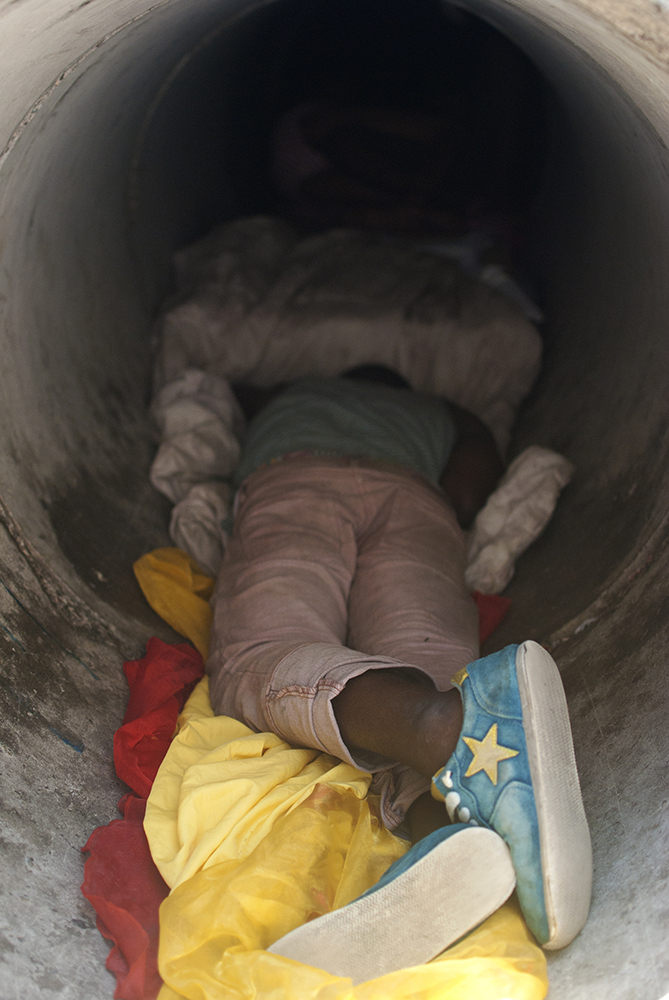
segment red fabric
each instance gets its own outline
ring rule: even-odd
[[[124,817],[98,829],[92,833],[83,850],[91,853],[85,865],[82,891],[96,911],[98,928],[104,937],[114,942],[105,965],[118,978],[114,997],[119,1000],[151,1000],[157,996],[162,983],[157,966],[159,927],[158,910],[169,890],[152,861],[143,827],[146,802],[129,793],[120,800],[119,805]]]
[[[117,773],[140,797],[127,793],[118,804],[124,818],[94,830],[83,849],[91,854],[85,864],[82,891],[96,911],[98,928],[104,937],[115,942],[105,964],[117,978],[114,1000],[154,1000],[162,984],[157,965],[159,930],[159,906],[169,891],[152,860],[143,827],[147,795],[174,733],[178,714],[194,686],[204,673],[201,655],[186,644],[169,645],[156,638],[151,638],[145,658],[123,664],[130,688],[130,697],[123,724],[114,738],[114,760]]]
[[[472,594],[479,612],[479,640],[482,645],[491,635],[506,616],[511,606],[511,599],[498,595],[486,595],[476,591]]]
[[[177,717],[193,688],[203,673],[202,659],[199,653],[187,644],[169,645],[156,637],[149,639],[146,656],[142,659],[126,662],[123,667],[130,689],[130,696],[123,724],[114,736],[114,761],[117,775],[140,797],[146,798],[175,732]]]

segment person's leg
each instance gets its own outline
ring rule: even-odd
[[[343,538],[344,506],[363,478],[338,467],[334,476],[320,475],[320,492],[314,493],[314,467],[309,467],[301,484],[292,472],[275,481],[269,495],[244,514],[231,559],[224,564],[215,608],[216,638],[208,667],[223,710],[259,728],[270,728],[292,742],[325,750],[364,768],[356,748],[378,762],[372,771],[400,761],[422,781],[440,768],[435,786],[444,796],[447,814],[460,822],[436,832],[415,846],[421,866],[423,842],[433,860],[425,884],[434,884],[432,872],[441,871],[444,894],[450,890],[461,859],[471,858],[473,841],[488,826],[491,859],[501,836],[520,860],[515,866],[533,931],[550,947],[560,946],[578,931],[587,914],[589,840],[578,787],[564,699],[555,663],[533,642],[475,662],[458,671],[457,686],[462,695],[461,720],[455,691],[439,691],[427,666],[357,651],[343,646],[348,581],[353,571],[355,542]],[[495,856],[501,881],[494,893],[489,893],[489,868],[475,864],[449,902],[448,911],[468,913],[454,931],[458,937],[495,908],[512,889],[513,867],[503,853]],[[570,876],[571,861],[574,829],[577,833],[579,863],[576,878]],[[416,824],[425,823],[423,803],[414,795]],[[482,905],[474,914],[466,909],[474,889]],[[403,885],[413,885],[414,868],[401,875]],[[350,939],[344,935],[340,943],[346,953]],[[308,479],[308,492],[299,494]]]
[[[503,904],[513,890],[516,878],[508,847],[495,832],[460,823],[451,825],[447,810],[427,793],[417,795],[454,752],[462,729],[462,704],[458,690],[438,690],[478,652],[476,611],[464,588],[462,543],[438,497],[422,498],[423,488],[400,489],[387,491],[384,517],[372,522],[358,541],[358,566],[349,599],[349,643],[370,653],[396,651],[399,664],[389,669],[368,670],[350,678],[331,703],[342,739],[358,763],[371,759],[403,762],[386,772],[389,780],[380,800],[384,818],[400,815],[408,804],[407,818],[414,846],[374,887],[347,906],[297,928],[271,946],[270,951],[350,977],[355,983],[429,960],[480,923]],[[434,532],[411,531],[411,523],[422,525],[422,499],[438,513]],[[380,486],[382,476],[366,476],[370,492]]]
[[[369,752],[405,763],[427,779],[431,779],[444,765],[454,751],[462,728],[462,704],[458,691],[439,692],[418,672],[415,680],[398,669],[380,671],[368,671],[350,680],[332,704],[342,738],[354,757]],[[425,791],[405,804],[408,832],[414,844],[451,821],[442,803],[434,799],[429,791]],[[406,799],[407,792],[402,790],[401,774],[395,798]]]
[[[416,673],[416,679],[401,669],[367,671],[348,681],[343,691],[333,700],[333,708],[342,738],[353,755],[360,751],[370,752],[409,765],[429,780],[453,753],[462,728],[462,705],[459,693],[455,690],[439,692],[424,675]]]
[[[346,538],[335,499],[304,463],[287,462],[256,471],[240,488],[233,532],[228,544],[212,600],[213,620],[207,671],[210,675],[210,694],[214,712],[234,717],[261,731],[272,727],[267,717],[266,694],[278,664],[296,650],[316,644],[342,647],[346,637],[348,592],[355,567],[355,550],[352,538]],[[296,688],[307,688],[313,678],[296,674],[293,679]]]
[[[453,676],[479,654],[477,608],[465,583],[466,549],[464,534],[451,507],[436,489],[415,477],[388,476],[384,478],[368,473],[369,493],[377,509],[366,530],[359,536],[356,568],[348,603],[348,644],[368,654],[389,656],[416,668],[416,676],[427,675],[440,692],[450,690]]]
[[[443,800],[443,813],[423,795],[410,805],[408,817],[414,842],[448,819],[492,828],[508,843],[518,876],[518,896],[532,932],[548,948],[562,947],[579,932],[587,915],[591,869],[590,842],[573,754],[568,712],[559,672],[550,655],[535,643],[525,643],[484,658],[451,656],[453,648],[465,646],[451,613],[458,600],[457,546],[433,544],[441,529],[437,521],[432,539],[407,525],[399,537],[392,537],[393,515],[389,515],[382,531],[361,542],[356,578],[351,591],[349,615],[357,648],[385,652],[430,672],[434,688],[423,674],[394,670],[352,678],[333,704],[340,732],[355,757],[376,754],[399,760],[426,777],[435,776],[432,787]],[[414,565],[401,554],[404,540],[419,556]],[[395,792],[395,804],[402,802],[402,788]],[[421,511],[420,524],[427,523],[426,511]],[[452,677],[458,690],[447,690]]]
[[[390,656],[368,654],[345,645],[349,591],[356,564],[356,536],[369,518],[359,469],[342,462],[305,460],[283,462],[253,474],[242,489],[242,499],[213,599],[214,619],[207,667],[213,711],[239,719],[259,731],[270,729],[291,743],[323,750],[367,771],[386,767],[385,757],[362,762],[353,759],[339,733],[331,703],[353,677],[371,670],[408,666]]]
[[[449,820],[444,810],[425,792],[431,778],[453,752],[462,726],[461,701],[456,691],[450,690],[452,677],[478,656],[478,613],[464,581],[465,539],[451,508],[437,492],[416,479],[397,477],[365,533],[359,539],[357,566],[349,597],[349,644],[369,654],[387,655],[419,669],[372,672],[351,679],[332,704],[342,737],[354,756],[363,761],[369,753],[402,762],[427,780],[416,783],[408,769],[394,769],[392,787],[382,793],[386,811],[407,815],[413,840]],[[375,488],[375,476],[369,476],[370,490]]]

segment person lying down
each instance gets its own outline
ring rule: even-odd
[[[477,610],[464,581],[464,532],[504,469],[490,432],[479,419],[441,398],[411,391],[402,377],[384,366],[361,366],[335,378],[304,378],[269,392],[238,388],[238,397],[251,418],[237,471],[234,525],[212,599],[213,625],[207,668],[213,711],[236,718],[257,731],[272,731],[289,743],[323,751],[373,774],[386,827],[409,832],[414,846],[362,897],[299,928],[273,944],[269,950],[359,982],[431,959],[501,906],[515,888],[529,928],[546,949],[566,946],[584,926],[589,906],[592,864],[589,832],[580,794],[566,703],[557,666],[543,648],[531,640],[478,660]]]

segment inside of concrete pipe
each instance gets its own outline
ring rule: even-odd
[[[147,634],[171,635],[147,610],[130,572],[135,557],[166,542],[167,508],[146,480],[153,444],[145,412],[150,387],[150,332],[157,305],[168,290],[171,251],[224,218],[273,207],[253,178],[252,151],[265,141],[273,112],[273,70],[261,57],[267,39],[292,31],[304,0],[279,0],[267,5],[165,2],[152,7],[108,5],[93,17],[81,7],[62,31],[62,55],[45,60],[48,85],[39,90],[39,73],[17,76],[18,129],[8,129],[0,176],[4,238],[2,253],[5,377],[2,388],[2,509],[8,655],[46,642],[51,657],[31,656],[28,673],[8,680],[45,693],[47,730],[63,737],[44,788],[47,812],[62,808],[58,774],[66,775],[77,801],[73,816],[52,826],[81,842],[90,828],[114,811],[108,740],[122,713],[123,685],[118,666],[120,654],[137,655]],[[547,444],[573,459],[578,471],[546,533],[521,560],[508,592],[515,603],[494,644],[531,637],[552,644],[564,662],[569,695],[579,707],[582,689],[567,669],[586,650],[596,669],[602,658],[587,645],[591,629],[604,628],[608,652],[622,658],[658,633],[651,612],[657,589],[638,597],[635,614],[624,613],[624,585],[645,569],[662,528],[666,482],[666,273],[669,200],[662,126],[662,71],[638,69],[644,59],[605,22],[568,4],[553,6],[550,19],[535,2],[514,5],[474,0],[467,7],[499,28],[530,57],[545,81],[549,147],[526,260],[546,314],[544,371],[519,420],[512,451],[531,443]],[[37,767],[51,752],[37,721],[9,698],[8,750],[30,733]],[[101,952],[84,910],[86,957],[68,996],[102,995],[96,977]],[[556,959],[556,996],[574,996],[591,973],[576,945],[571,956]],[[15,809],[34,857],[46,845],[45,822],[32,819],[18,789]],[[73,930],[55,930],[57,904],[41,918],[55,983],[58,943]],[[56,877],[43,856],[40,870],[74,900],[78,864],[70,856]],[[74,774],[68,753],[90,746],[96,759]],[[34,960],[11,973],[32,983]],[[629,631],[612,633],[607,618],[625,620]],[[107,710],[102,723],[94,710],[104,688]],[[639,996],[623,985],[618,975],[618,996]],[[71,655],[87,669],[76,676]],[[610,933],[613,916],[598,925]]]
[[[121,39],[65,82],[53,108],[43,107],[40,133],[24,140],[26,172],[18,167],[23,149],[14,150],[13,188],[20,187],[24,237],[11,256],[29,260],[33,279],[24,300],[14,306],[23,333],[14,349],[24,354],[15,392],[35,402],[35,417],[12,429],[17,476],[24,480],[30,467],[31,509],[28,522],[16,496],[18,523],[39,522],[40,545],[113,606],[142,615],[128,575],[132,556],[164,536],[165,508],[147,486],[145,472],[151,447],[142,412],[147,397],[147,325],[168,283],[170,251],[223,217],[272,207],[254,176],[276,105],[277,46],[268,46],[266,38],[293,31],[305,5],[283,0],[235,18],[172,55],[171,73],[163,51],[157,61],[148,23],[140,28],[151,57],[131,67],[139,39]],[[512,588],[516,606],[507,628],[545,640],[589,604],[619,571],[656,523],[656,478],[662,475],[660,392],[652,392],[657,370],[652,311],[660,306],[654,273],[638,250],[652,245],[667,198],[659,189],[658,141],[627,96],[588,59],[534,22],[517,17],[514,33],[547,79],[551,145],[529,258],[546,313],[546,361],[542,379],[519,424],[516,448],[529,441],[550,445],[573,458],[579,471],[546,535],[524,559]],[[127,196],[130,176],[131,235],[128,241]]]

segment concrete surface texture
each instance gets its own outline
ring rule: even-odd
[[[111,737],[124,711],[123,658],[139,655],[149,634],[172,635],[146,608],[130,571],[133,558],[166,540],[166,508],[145,482],[153,445],[146,419],[152,315],[168,284],[170,253],[215,217],[226,218],[249,208],[222,167],[235,164],[266,121],[267,73],[253,61],[254,39],[295,12],[296,0],[257,5],[226,0],[95,0],[0,0],[0,353],[0,683],[1,817],[0,998],[102,1000],[114,992],[91,910],[79,894],[82,846],[92,828],[113,818],[120,789],[112,773]],[[564,675],[595,854],[595,884],[591,919],[573,946],[549,958],[552,1000],[657,1000],[669,993],[667,820],[668,660],[667,404],[669,285],[669,9],[665,0],[467,0],[462,5],[498,26],[536,62],[550,90],[550,153],[530,257],[547,316],[545,371],[520,420],[513,450],[534,442],[554,447],[575,462],[578,472],[548,530],[522,560],[508,592],[515,604],[494,645],[534,637],[551,647]]]

